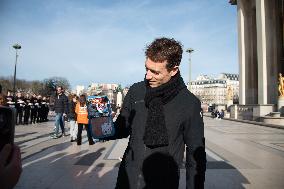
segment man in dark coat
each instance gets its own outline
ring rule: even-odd
[[[120,115],[115,122],[116,134],[113,138],[128,137],[130,134],[129,142],[123,157],[119,170],[117,179],[116,188],[122,189],[159,188],[178,188],[179,174],[179,168],[183,167],[184,152],[186,151],[186,160],[185,164],[186,174],[186,184],[187,188],[204,188],[206,161],[203,116],[201,109],[201,103],[192,93],[187,90],[179,71],[179,67],[182,56],[182,49],[181,44],[173,39],[163,38],[158,38],[146,48],[146,60],[145,64],[146,72],[144,81],[137,83],[131,86],[124,100]]]
[[[63,136],[65,136],[64,121],[64,117],[67,116],[68,111],[68,99],[66,95],[65,95],[63,91],[63,87],[62,86],[58,86],[57,89],[57,93],[54,104],[54,109],[56,114],[55,121],[55,125],[56,127],[54,135],[51,137],[55,139],[61,137],[63,134]],[[59,125],[62,131],[62,135],[58,135],[60,134],[59,133]]]

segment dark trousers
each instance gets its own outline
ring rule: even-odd
[[[24,114],[24,124],[28,124],[28,122],[30,115],[30,109],[25,109]]]
[[[48,121],[47,116],[48,118],[49,109],[50,108],[46,107],[44,109],[43,117],[43,121]]]
[[[31,112],[31,116],[30,123],[35,123],[37,115],[37,110],[36,109],[32,109]]]
[[[38,108],[38,114],[37,119],[37,123],[39,123],[43,121],[43,112],[42,108]]]
[[[16,124],[22,124],[23,110],[24,109],[17,109],[17,115]]]
[[[77,140],[77,144],[80,145],[81,145],[82,135],[81,137],[82,133],[83,127],[84,126],[87,132],[87,136],[88,138],[89,144],[93,144],[94,143],[92,138],[90,128],[89,130],[89,125],[87,124],[78,123],[78,127]]]

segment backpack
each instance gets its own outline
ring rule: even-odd
[[[112,111],[109,99],[105,96],[88,96],[87,99],[87,107],[89,122],[89,124],[92,136],[95,139],[103,139],[103,138],[112,136],[116,133],[115,132],[114,126],[112,118]]]

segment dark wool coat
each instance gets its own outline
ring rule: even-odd
[[[71,101],[68,102],[68,110],[69,108],[68,114],[68,118],[71,120],[75,120],[76,122],[76,112],[75,111],[76,103],[71,100]]]
[[[54,109],[56,114],[57,113],[66,113],[66,115],[69,111],[68,106],[68,99],[66,95],[64,94],[60,94],[62,95],[57,95],[55,98]]]
[[[146,92],[146,88],[144,82],[140,82],[131,86],[124,100],[122,110],[115,123],[116,135],[114,138],[128,137],[130,134],[129,142],[122,159],[118,174],[116,188],[123,189],[132,188],[130,189],[151,188],[175,188],[172,182],[178,185],[179,175],[179,169],[175,170],[174,163],[179,167],[186,167],[186,182],[187,188],[204,188],[206,164],[206,157],[204,139],[204,127],[200,101],[191,93],[185,88],[181,90],[173,100],[164,105],[164,113],[169,142],[169,146],[155,148],[151,149],[144,145],[143,137],[147,118],[147,109],[145,105],[144,98]],[[159,152],[165,154],[165,158],[160,158],[156,155],[151,160],[151,156]],[[185,165],[183,163],[185,148],[186,150],[186,161]],[[166,158],[168,154],[174,161]]]

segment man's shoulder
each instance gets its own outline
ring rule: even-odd
[[[145,84],[144,81],[139,81],[141,82],[134,83],[132,86],[131,85],[127,94],[130,99],[135,101],[138,100],[144,99],[145,94],[146,90]]]
[[[143,81],[139,81],[141,82],[137,82],[130,86],[129,91],[136,93],[134,92],[139,91],[145,90],[145,82]]]
[[[144,87],[145,86],[145,82],[144,81],[140,81],[138,82],[137,82],[131,85],[133,86],[129,87],[131,88]]]
[[[200,106],[201,104],[200,100],[192,93],[186,88],[184,88],[184,89],[180,91],[180,97],[179,97],[183,102],[183,104],[190,104],[194,106]]]

